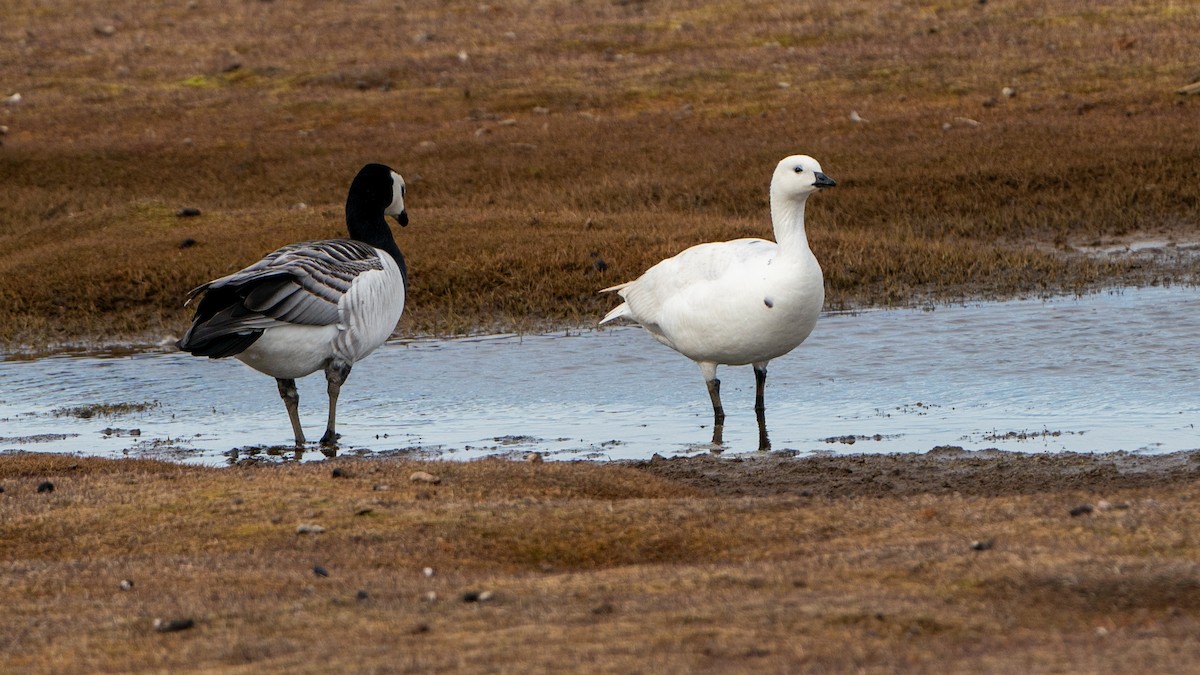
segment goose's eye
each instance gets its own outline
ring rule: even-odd
[[[800,166],[796,166],[793,170],[797,173],[803,173],[804,169]]]

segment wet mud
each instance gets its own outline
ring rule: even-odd
[[[847,455],[830,453],[805,457],[793,457],[777,453],[728,457],[708,455],[668,458],[657,456],[649,460],[627,463],[638,470],[718,496],[762,496],[785,495],[826,498],[846,498],[954,494],[989,497],[1086,490],[1101,495],[1128,488],[1165,487],[1194,481],[1200,478],[1200,451],[1147,455],[1128,453],[1051,453],[1035,455],[989,450],[971,452],[949,445],[925,452],[879,455]]]

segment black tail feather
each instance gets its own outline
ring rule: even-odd
[[[192,339],[191,331],[175,344],[178,348],[197,356],[205,356],[215,359],[233,356],[242,352],[253,344],[263,333],[263,329],[236,333],[232,333],[215,336],[205,340],[197,341]]]

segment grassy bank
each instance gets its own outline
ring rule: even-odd
[[[695,242],[747,235],[770,236],[765,187],[775,161],[794,152],[813,154],[840,185],[810,204],[810,237],[825,269],[830,307],[1063,291],[1110,283],[1143,283],[1186,276],[1183,271],[1073,253],[1074,246],[1145,236],[1192,242],[1200,216],[1200,152],[1193,140],[1198,99],[1173,93],[1200,74],[1183,56],[1200,26],[1200,8],[1188,3],[910,3],[883,6],[864,0],[830,3],[529,3],[516,7],[470,3],[169,3],[155,6],[106,0],[83,10],[68,2],[17,2],[0,34],[0,95],[21,93],[21,102],[0,106],[0,293],[0,341],[35,344],[130,335],[150,340],[179,331],[189,316],[179,305],[188,288],[246,264],[284,242],[341,235],[344,190],[365,161],[387,161],[409,178],[412,225],[398,235],[413,270],[411,299],[401,332],[419,333],[591,323],[610,303],[594,293]],[[184,206],[202,210],[196,219],[175,216]]]
[[[0,458],[0,585],[0,666],[9,672],[96,672],[192,669],[207,672],[567,672],[798,672],[1183,672],[1200,659],[1196,620],[1199,599],[1190,503],[1199,497],[1194,460],[1183,457],[929,455],[722,460],[704,457],[626,465],[579,463],[354,461],[210,469],[141,461],[16,454]],[[417,471],[429,472],[438,483],[411,480]]]

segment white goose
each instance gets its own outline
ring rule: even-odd
[[[756,378],[756,409],[760,434],[760,450],[769,448],[765,422],[764,392],[768,362],[793,350],[811,334],[822,308],[824,297],[823,273],[809,246],[805,231],[804,215],[807,198],[820,189],[836,186],[812,157],[801,155],[785,158],[776,167],[770,186],[770,204],[776,242],[753,238],[696,245],[651,267],[639,279],[602,290],[618,292],[624,302],[605,315],[600,324],[626,317],[642,325],[655,339],[697,362],[706,381],[714,413],[713,443],[720,445],[724,416],[716,370],[718,365],[752,365]]]
[[[296,243],[282,247],[247,268],[198,287],[189,293],[187,305],[202,293],[191,327],[177,345],[181,350],[215,359],[233,356],[258,371],[274,377],[291,421],[297,447],[306,442],[298,417],[298,396],[295,379],[323,369],[327,380],[329,400],[327,429],[321,439],[322,445],[336,445],[336,402],[354,363],[369,355],[390,336],[403,312],[407,282],[407,266],[384,216],[393,216],[402,227],[409,222],[404,203],[405,183],[399,174],[383,164],[367,164],[359,172],[350,186],[346,204],[346,221],[350,238]]]

